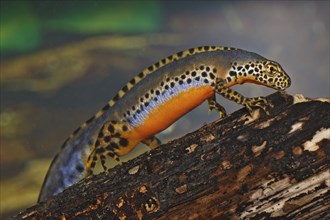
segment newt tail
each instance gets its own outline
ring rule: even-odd
[[[130,152],[139,143],[144,143],[152,149],[160,145],[160,141],[155,135],[168,127],[181,117],[205,101],[208,101],[209,111],[216,110],[221,118],[226,116],[226,111],[216,100],[215,95],[219,94],[224,97],[246,107],[250,114],[256,108],[261,108],[267,113],[268,102],[264,97],[248,98],[229,88],[235,84],[252,83],[270,87],[280,91],[289,87],[291,83],[290,78],[278,63],[265,58],[255,53],[229,47],[211,46],[204,46],[186,50],[167,57],[154,64],[138,74],[123,87],[114,98],[107,103],[102,109],[78,128],[65,142],[62,148],[52,162],[46,177],[38,201],[43,201],[59,193],[88,175],[92,174],[97,161],[100,160],[102,167],[107,170],[105,163],[108,156],[120,161],[120,157]]]

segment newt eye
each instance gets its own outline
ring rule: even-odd
[[[267,63],[265,69],[268,74],[274,76],[272,75],[279,74],[278,66],[272,63],[268,63],[268,65]]]

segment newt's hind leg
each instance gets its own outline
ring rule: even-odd
[[[142,141],[141,142],[146,145],[152,149],[156,148],[157,147],[161,144],[161,141],[155,136],[151,136],[153,137],[150,137]]]
[[[92,151],[87,160],[86,168],[88,173],[92,173],[98,159],[100,159],[102,167],[106,172],[107,168],[105,164],[106,162],[106,157],[114,158],[117,162],[121,163],[119,157],[119,153],[120,149],[127,147],[129,145],[129,141],[122,136],[129,130],[129,124],[126,122],[108,121],[110,122],[105,123],[101,129],[96,140],[94,145]]]
[[[208,99],[208,112],[209,114],[212,110],[216,110],[219,114],[219,117],[220,119],[226,116],[227,115],[226,112],[225,108],[218,103],[216,102],[216,98],[215,94],[209,98]]]

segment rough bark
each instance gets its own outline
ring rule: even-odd
[[[224,119],[204,126],[198,130],[161,146],[105,173],[89,177],[48,201],[36,205],[17,215],[14,219],[49,219],[53,218],[74,219],[265,219],[273,218],[308,219],[330,219],[330,197],[329,193],[330,177],[330,112],[329,99],[309,100],[301,96],[292,96],[281,93],[275,93],[267,98],[274,104],[269,116],[259,110],[254,111],[253,115],[249,116],[246,109],[241,109]]]

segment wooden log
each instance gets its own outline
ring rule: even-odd
[[[55,218],[70,219],[252,219],[286,218],[293,219],[330,219],[330,168],[330,104],[328,99],[310,100],[298,95],[293,96],[278,92],[267,97],[273,105],[269,115],[256,109],[251,117],[244,108],[223,119],[207,125],[196,131],[163,145],[105,173],[88,177],[52,199],[34,206],[17,215],[12,219],[51,219]]]

